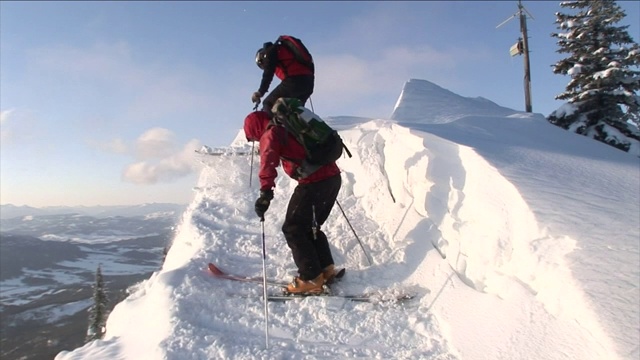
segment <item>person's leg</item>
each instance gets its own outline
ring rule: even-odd
[[[304,106],[312,94],[314,89],[314,76],[298,76],[296,77],[292,77],[291,92],[289,97],[298,98]]]
[[[287,98],[297,98],[301,100],[303,107],[313,92],[314,84],[314,76],[294,76],[285,79],[271,91],[263,101],[263,106],[262,110],[265,111],[271,115],[273,106],[277,100],[282,97]]]
[[[311,235],[312,217],[312,209],[311,202],[313,194],[310,192],[308,187],[303,185],[298,185],[295,189],[289,202],[282,230],[288,245],[292,252],[293,259],[298,269],[299,276],[303,280],[311,280],[316,278],[321,272],[320,264],[313,239]]]
[[[309,184],[313,187],[312,191],[314,195],[313,200],[313,211],[314,209],[317,224],[316,237],[314,242],[316,251],[321,269],[323,269],[330,265],[335,264],[331,252],[329,243],[325,233],[321,230],[321,226],[325,223],[336,201],[341,185],[341,175],[338,174],[319,183]]]
[[[282,97],[288,97],[291,92],[288,84],[283,81],[278,85],[264,98],[262,102],[263,106],[262,105],[262,110],[268,113],[271,118],[272,116],[272,110],[273,106],[278,99]]]

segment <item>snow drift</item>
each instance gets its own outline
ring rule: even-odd
[[[411,291],[417,297],[406,304],[355,303],[335,298],[316,298],[269,304],[269,348],[265,348],[265,329],[261,285],[214,279],[203,269],[211,260],[227,271],[258,277],[262,272],[262,230],[252,207],[258,191],[249,156],[196,155],[203,168],[193,201],[185,212],[177,235],[161,270],[140,285],[109,317],[106,338],[58,355],[55,359],[296,359],[319,358],[470,359],[637,359],[640,354],[640,266],[640,167],[637,158],[603,144],[551,126],[542,115],[516,112],[480,98],[463,98],[422,79],[407,81],[390,120],[327,116],[326,120],[338,129],[354,157],[338,160],[343,173],[343,187],[337,200],[345,215],[336,207],[324,228],[331,243],[337,265],[348,267],[346,278],[334,286],[334,292],[387,294]],[[268,277],[288,280],[294,273],[293,263],[280,229],[288,198],[296,184],[280,172],[273,202],[264,222]],[[239,133],[231,147],[245,147],[244,135]],[[350,221],[366,252],[362,250],[346,219]]]

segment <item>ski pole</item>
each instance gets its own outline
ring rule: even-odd
[[[316,217],[315,209],[315,205],[312,205],[312,228],[313,236],[314,240],[317,240],[317,233],[318,227]]]
[[[254,153],[255,141],[252,141],[251,155],[250,166],[250,178],[249,185],[251,189],[252,183],[253,163],[254,157]]]
[[[357,240],[367,259],[370,266],[372,265],[372,262],[363,245],[351,224],[338,200],[336,198],[336,203],[340,209],[343,215]]]
[[[265,239],[264,222],[264,218],[261,219],[262,237],[262,247],[263,269],[263,291],[264,303],[265,325],[265,346],[267,350],[269,347],[269,336],[268,313],[268,309],[267,286],[266,261],[266,250]]]
[[[252,178],[253,166],[255,147],[255,141],[252,141],[251,155],[250,166],[250,174],[249,185],[251,189],[252,183]],[[260,100],[255,103],[255,105],[252,111],[256,111],[260,102]]]

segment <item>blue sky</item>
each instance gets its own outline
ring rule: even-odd
[[[36,206],[75,205],[120,205],[153,202],[189,203],[198,174],[193,149],[201,145],[226,146],[234,139],[251,107],[250,94],[258,88],[261,73],[254,63],[255,50],[265,41],[273,41],[279,34],[291,34],[302,39],[315,57],[316,66],[316,89],[311,99],[315,112],[322,116],[389,117],[404,84],[409,78],[426,79],[465,97],[482,96],[502,106],[524,111],[523,58],[509,56],[509,49],[519,37],[519,25],[516,17],[496,30],[496,26],[517,12],[517,1],[443,2],[188,2],[1,2],[0,7],[0,109],[2,113],[0,203]],[[553,1],[523,1],[534,18],[528,20],[530,43],[533,111],[547,115],[562,104],[553,97],[563,91],[569,79],[552,73],[551,66],[561,57],[551,33],[559,31],[554,24],[556,11],[568,12]],[[640,6],[638,2],[618,1],[628,15],[622,22],[636,42],[640,40]]]

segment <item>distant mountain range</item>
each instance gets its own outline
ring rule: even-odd
[[[179,216],[185,209],[187,205],[183,204],[157,203],[147,203],[149,204],[114,206],[77,206],[73,207],[63,206],[58,206],[38,208],[27,206],[17,206],[10,204],[6,204],[0,205],[0,219],[8,219],[17,217],[49,215],[76,214],[91,216],[101,218],[117,216],[131,217],[134,216],[153,216],[156,214],[168,215],[166,214],[175,214]]]
[[[0,286],[3,290],[0,296],[0,310],[3,314],[0,329],[0,358],[27,359],[52,358],[61,350],[83,345],[88,319],[86,309],[92,303],[92,287],[97,267],[101,266],[110,301],[109,310],[128,295],[126,288],[149,277],[152,272],[159,270],[174,236],[174,229],[187,206],[174,204],[146,204],[136,206],[60,207],[35,208],[26,206],[2,205],[0,209]]]
[[[87,308],[92,304],[92,288],[97,267],[101,265],[109,301],[108,312],[128,295],[127,288],[147,278],[155,271],[159,270],[165,253],[173,237],[173,233],[165,231],[161,234],[116,241],[83,243],[71,241],[48,241],[29,236],[0,232],[0,285],[3,291],[0,297],[0,309],[2,316],[0,327],[0,359],[51,359],[62,350],[82,346],[88,322]]]

